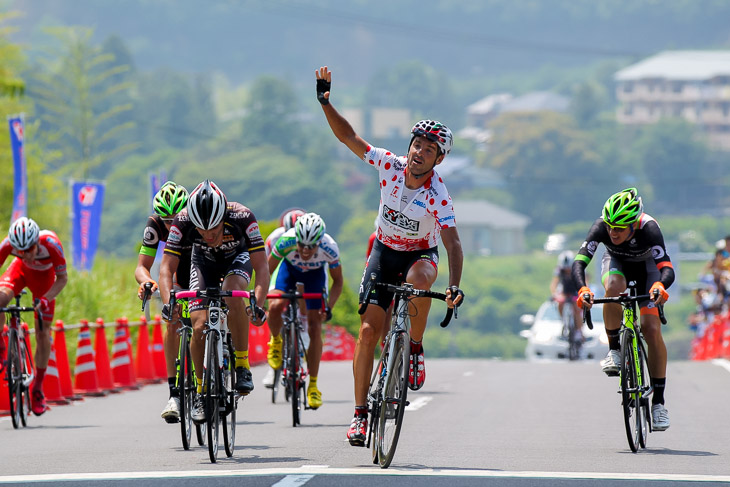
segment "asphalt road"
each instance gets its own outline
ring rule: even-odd
[[[0,419],[0,483],[23,484],[64,481],[63,485],[230,485],[232,479],[246,479],[246,485],[313,486],[369,485],[377,479],[378,485],[442,485],[447,481],[454,487],[477,485],[555,485],[723,485],[730,480],[730,416],[726,413],[730,397],[730,362],[670,362],[666,396],[672,426],[668,431],[651,433],[646,450],[631,454],[624,433],[617,378],[604,377],[596,362],[510,362],[478,360],[427,360],[427,380],[423,390],[409,394],[410,405],[393,465],[386,471],[372,465],[369,449],[350,447],[344,437],[353,412],[351,362],[329,362],[322,365],[319,383],[325,403],[318,411],[305,410],[300,428],[291,427],[291,409],[281,395],[277,404],[271,404],[270,391],[259,384],[265,367],[254,367],[255,390],[239,408],[235,456],[226,459],[222,446],[217,465],[209,462],[207,448],[182,449],[178,425],[168,425],[158,416],[167,399],[166,385],[150,385],[139,390],[84,400],[71,406],[57,406],[41,417],[30,417],[27,429],[14,431],[8,418]]]

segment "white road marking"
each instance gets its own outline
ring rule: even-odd
[[[512,471],[473,470],[421,469],[391,467],[386,470],[368,467],[350,468],[323,468],[308,466],[309,467],[253,470],[213,470],[129,472],[79,473],[28,475],[0,476],[0,484],[13,483],[76,481],[130,480],[141,479],[215,478],[234,477],[288,476],[299,477],[318,475],[366,475],[375,476],[379,475],[416,477],[421,476],[489,478],[575,479],[600,480],[633,480],[658,481],[656,480],[703,482],[730,482],[730,475],[664,474],[649,474],[637,472],[628,473]]]
[[[315,475],[288,475],[278,482],[272,485],[272,487],[294,487],[301,486],[307,483]]]
[[[474,375],[474,372],[472,371],[467,371],[463,373],[464,378],[465,377],[469,377]]]
[[[408,406],[406,407],[406,411],[416,411],[424,406],[434,398],[431,396],[419,396],[414,400],[410,402]]]
[[[712,362],[715,365],[717,365],[724,368],[729,372],[730,372],[730,361],[726,359],[713,359]]]

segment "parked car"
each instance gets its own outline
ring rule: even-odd
[[[567,235],[562,233],[549,234],[543,247],[546,253],[558,253],[564,250],[567,242]]]
[[[527,338],[525,353],[527,360],[552,359],[568,359],[568,341],[562,334],[563,324],[558,309],[557,303],[553,301],[546,301],[539,308],[535,315],[527,314],[521,316],[520,321],[531,328],[519,332],[521,336]],[[583,359],[596,360],[604,357],[608,350],[608,343],[603,321],[602,305],[597,304],[592,307],[593,330],[589,330],[585,324],[582,329],[584,340],[579,357]]]

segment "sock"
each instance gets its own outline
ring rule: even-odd
[[[199,377],[196,390],[198,394],[202,394],[203,390],[203,379]]]
[[[44,379],[46,372],[47,368],[42,368],[38,367],[37,369],[36,367],[36,376],[33,388],[34,391],[42,391],[42,383]]]
[[[609,348],[611,350],[620,350],[620,346],[619,329],[613,330],[608,330],[607,328],[606,332],[608,340]]]
[[[664,394],[666,383],[666,378],[652,378],[651,382],[652,382],[653,391],[652,398],[652,405],[659,404],[664,404]]]
[[[417,342],[411,339],[410,342],[411,354],[416,354],[422,351],[422,341]]]
[[[368,411],[367,406],[356,406],[355,409],[355,415],[356,417],[360,417],[362,418],[367,417],[368,413]]]
[[[168,377],[169,396],[170,398],[175,397],[179,397],[179,393],[176,386],[176,377]]]
[[[250,370],[249,359],[248,360],[249,354],[248,350],[244,351],[235,351],[235,368],[243,367]]]
[[[317,386],[317,377],[313,376],[310,376],[309,384],[309,388],[313,388],[312,387],[316,388]]]

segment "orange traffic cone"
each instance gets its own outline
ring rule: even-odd
[[[4,379],[5,373],[3,369],[2,377],[0,377],[0,415],[4,415],[9,413],[10,409],[9,398],[9,394],[6,380]],[[7,352],[7,334],[8,330],[7,325],[4,325],[0,339],[4,341],[5,349]]]
[[[153,329],[152,354],[152,359],[156,378],[166,380],[167,378],[167,371],[165,355],[161,320],[159,316],[155,316],[155,323]],[[141,316],[140,320],[143,321],[145,318]]]
[[[137,352],[135,364],[135,370],[138,379],[145,383],[152,383],[157,382],[155,375],[151,352],[148,326],[146,320],[142,320],[138,332]]]
[[[95,334],[95,341],[94,345],[95,355],[95,361],[100,388],[108,392],[115,393],[120,391],[114,386],[110,362],[104,322],[102,318],[97,318],[96,322],[97,326]]]
[[[56,353],[55,344],[51,338],[51,351],[46,371],[45,378],[42,385],[43,391],[47,401],[52,404],[57,404],[61,405],[70,403],[70,400],[65,398],[62,393],[60,383],[56,359]]]
[[[74,393],[72,383],[69,360],[67,350],[64,326],[62,320],[57,320],[55,324],[53,341],[56,353],[56,365],[58,370],[60,387],[64,397],[73,401],[79,400],[83,400],[82,396]]]
[[[127,389],[138,389],[132,365],[131,350],[127,338],[126,327],[122,318],[116,320],[117,324],[115,330],[114,341],[112,347],[112,353],[111,368],[115,386]]]
[[[102,396],[106,394],[98,387],[98,380],[94,356],[94,352],[91,341],[91,334],[87,320],[81,320],[82,326],[80,330],[77,351],[74,388],[75,392],[91,396]]]

